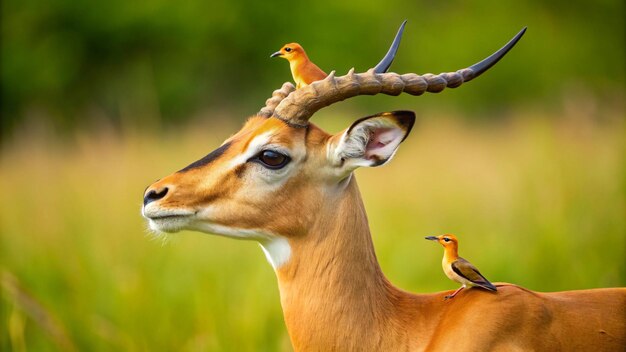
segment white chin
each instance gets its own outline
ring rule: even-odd
[[[173,233],[178,232],[184,229],[187,223],[186,219],[169,218],[165,219],[149,219],[149,228],[153,231],[158,232]]]

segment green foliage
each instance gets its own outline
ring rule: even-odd
[[[386,50],[400,22],[405,18],[409,21],[400,51],[392,70],[399,72],[437,72],[455,70],[478,61],[498,48],[524,26],[529,26],[527,35],[513,52],[486,78],[471,84],[473,88],[444,93],[446,98],[411,100],[407,97],[392,101],[408,105],[461,107],[477,114],[514,104],[525,105],[529,102],[552,103],[555,94],[568,87],[577,87],[602,99],[623,94],[624,78],[624,2],[615,0],[590,3],[532,1],[515,3],[470,1],[420,2],[407,0],[377,1],[341,1],[321,0],[312,2],[206,1],[74,1],[8,0],[2,2],[1,40],[2,128],[8,134],[23,119],[47,119],[64,128],[89,121],[103,119],[139,126],[162,120],[176,123],[204,111],[231,111],[230,118],[239,119],[256,111],[271,91],[290,78],[287,62],[267,57],[286,42],[297,41],[303,44],[314,61],[327,71],[335,69],[341,74],[353,66],[362,71],[376,63]],[[367,103],[380,106],[380,100]]]

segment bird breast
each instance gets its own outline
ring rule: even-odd
[[[444,257],[442,261],[442,267],[444,272],[448,278],[454,281],[457,281],[458,283],[458,278],[459,276],[452,270],[451,263],[447,261],[445,257]]]
[[[442,263],[443,270],[447,277],[452,280],[456,282],[460,283],[469,287],[470,287],[475,285],[470,281],[454,272],[452,268],[452,262],[448,261],[444,256],[444,260],[443,258]]]

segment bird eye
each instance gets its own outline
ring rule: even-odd
[[[287,165],[291,159],[289,157],[281,153],[270,150],[264,150],[251,160],[257,162],[261,164],[266,168],[275,170],[280,169]]]
[[[446,242],[450,242],[450,239],[446,237],[445,237],[442,239]]]
[[[285,49],[286,52],[291,52],[292,50],[292,49],[288,47],[286,48]]]

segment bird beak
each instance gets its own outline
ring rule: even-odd
[[[438,241],[440,239],[436,236],[428,236],[424,238],[428,240]]]
[[[279,51],[276,52],[272,54],[271,54],[270,58],[276,57],[278,56],[282,56],[283,54]]]

